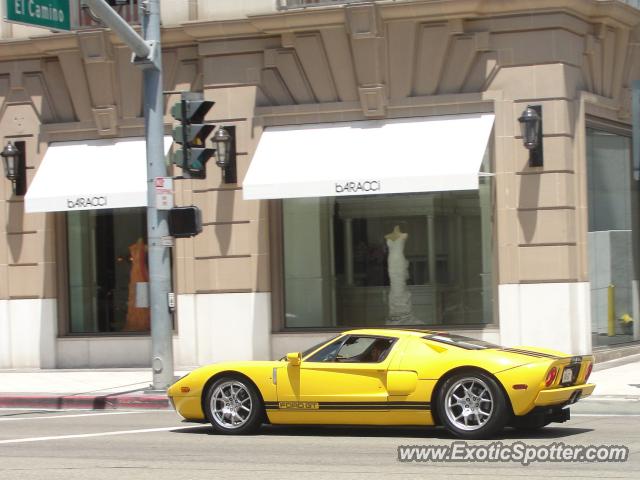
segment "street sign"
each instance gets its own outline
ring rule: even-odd
[[[156,208],[159,210],[171,210],[174,206],[174,200],[173,181],[172,177],[156,177],[154,180],[155,193],[156,197]]]
[[[4,0],[6,15],[5,20],[9,22],[18,23],[55,30],[64,30],[69,31],[78,29],[79,7],[79,0]]]

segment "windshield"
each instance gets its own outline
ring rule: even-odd
[[[453,345],[462,348],[472,350],[478,350],[492,348],[501,348],[500,346],[489,342],[460,335],[445,333],[436,333],[422,337],[422,338],[450,345]]]

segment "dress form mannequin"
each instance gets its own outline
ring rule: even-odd
[[[132,264],[131,265],[129,288],[128,306],[126,323],[123,328],[123,331],[149,331],[150,327],[150,308],[140,308],[136,307],[136,286],[138,282],[149,282],[149,275],[147,267],[146,254],[147,247],[141,237],[135,243],[129,246],[130,255]]]
[[[404,255],[404,247],[408,234],[401,231],[399,225],[396,225],[391,233],[385,235],[385,240],[389,251],[388,256],[388,273],[390,281],[390,286],[388,298],[389,308],[389,315],[391,323],[398,324],[405,323],[413,323],[411,296],[406,284],[408,277],[408,262]]]
[[[405,239],[408,235],[408,234],[402,232],[399,225],[395,225],[393,231],[385,236],[385,239],[390,240],[394,240],[394,241],[403,236],[404,236]]]

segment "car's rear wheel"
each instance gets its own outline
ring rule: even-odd
[[[487,374],[481,372],[471,371],[453,375],[447,379],[439,390],[437,407],[440,420],[449,431],[460,438],[471,439],[487,438],[503,428],[510,417],[509,409],[504,394],[495,380]]]
[[[253,385],[245,379],[239,377],[225,376],[215,381],[207,391],[204,404],[206,417],[216,431],[225,434],[242,434],[254,432],[261,424],[263,419],[263,406],[260,396]]]

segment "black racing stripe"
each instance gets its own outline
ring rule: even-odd
[[[430,407],[426,406],[404,405],[391,406],[387,405],[321,405],[319,406],[319,410],[359,411],[370,410],[378,410],[382,411],[391,410],[430,410]]]
[[[430,402],[409,402],[395,401],[393,402],[305,402],[308,403],[318,403],[318,409],[308,408],[283,408],[282,410],[334,410],[430,410]],[[265,402],[265,408],[270,409],[280,409],[279,402]]]
[[[541,357],[553,358],[555,359],[562,358],[556,355],[540,352],[537,352],[525,350],[517,349],[511,349],[514,351],[523,353],[529,355],[533,355]]]
[[[530,356],[541,358],[559,359],[562,358],[555,355],[553,355],[540,352],[535,352],[531,351],[512,348],[504,348],[499,350],[502,351]]]
[[[428,406],[430,402],[416,402],[394,401],[365,401],[363,402],[315,402],[321,405],[382,405],[386,406],[401,405],[407,405]]]
[[[546,355],[541,355],[534,352],[529,352],[514,350],[504,350],[505,352],[519,354],[525,356],[533,357],[538,358],[543,358],[554,359],[557,357],[550,357]]]
[[[320,410],[347,410],[351,411],[358,410],[386,410],[390,408],[383,405],[374,404],[370,405],[334,405],[320,404],[319,407]]]

